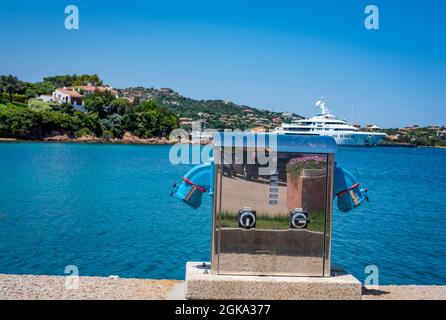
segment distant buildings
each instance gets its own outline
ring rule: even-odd
[[[268,130],[264,127],[260,126],[258,127],[253,128],[252,127],[251,132],[258,133],[263,133],[267,131]]]
[[[207,113],[202,112],[198,112],[198,113],[197,115],[201,118],[207,118],[211,117],[211,115]]]
[[[401,135],[398,134],[394,135],[388,135],[386,138],[387,140],[395,142],[399,140],[400,136]]]
[[[439,129],[436,134],[438,138],[439,137],[446,137],[446,128],[441,128],[443,129]]]
[[[188,126],[192,126],[192,123],[193,119],[191,118],[182,117],[180,118],[179,119],[179,124],[181,125]]]
[[[174,94],[175,92],[175,91],[169,88],[160,88],[158,91],[161,96],[169,96]]]
[[[135,100],[136,98],[140,101],[145,101],[157,98],[166,98],[173,97],[179,95],[175,91],[169,88],[164,88],[156,89],[152,87],[151,88],[137,87],[131,87],[124,89],[120,90],[121,96],[125,98]],[[164,104],[173,103],[173,101],[162,100]]]
[[[250,109],[244,109],[246,110],[242,110],[242,113],[249,117],[255,116],[254,115],[254,111]]]
[[[415,125],[411,126],[407,126],[402,129],[404,131],[410,131],[408,132],[413,131],[419,129],[419,126],[418,125]]]
[[[382,129],[376,125],[370,124],[369,123],[366,127],[366,130],[371,131],[378,130]]]

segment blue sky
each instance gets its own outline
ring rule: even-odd
[[[325,97],[328,105],[335,114],[350,121],[352,117],[352,101],[354,105],[353,119],[355,123],[374,123],[384,127],[394,127],[415,124],[446,124],[446,1],[370,1],[355,0],[311,1],[208,1],[79,1],[0,1],[0,74],[13,74],[26,81],[38,81],[46,75],[82,73],[97,73],[109,84],[115,87],[138,86],[171,87],[186,96],[198,99],[223,99],[276,111],[292,111],[309,117],[317,112],[314,104],[318,98]],[[364,8],[371,3],[377,5],[380,11],[380,29],[372,31],[364,29]],[[76,4],[80,12],[80,29],[68,31],[64,27],[65,16],[64,9],[67,4]]]

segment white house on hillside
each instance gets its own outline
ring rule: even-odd
[[[83,98],[95,92],[110,92],[114,97],[118,98],[118,92],[112,88],[107,86],[94,86],[89,85],[85,86],[69,87],[57,88],[53,93],[53,100],[59,102],[63,104],[66,103],[70,104],[74,106],[83,106]]]
[[[63,104],[65,103],[73,105],[82,105],[83,103],[83,98],[84,96],[77,91],[76,92],[73,88],[69,88],[63,87],[65,88],[57,88],[53,93],[53,97],[54,101],[57,101]]]

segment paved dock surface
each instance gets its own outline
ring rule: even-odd
[[[76,289],[76,282],[71,278],[60,276],[11,275],[0,274],[0,299],[6,299],[15,300],[19,299],[34,300],[51,300],[55,299],[72,300],[131,300],[184,299],[184,281],[172,280],[154,280],[96,277],[79,277],[78,288]],[[384,300],[407,299],[413,300],[424,299],[446,300],[446,286],[381,286],[376,289],[363,288],[363,300]]]
[[[363,294],[362,299],[365,300],[446,300],[446,286],[380,286],[379,288],[373,289],[363,288]]]
[[[97,277],[79,277],[78,286],[73,278],[60,276],[9,275],[2,274],[0,277],[0,299],[52,300],[54,299],[85,300],[112,300],[169,299],[177,286],[183,283],[183,281],[171,280],[152,280]]]

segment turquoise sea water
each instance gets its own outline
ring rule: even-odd
[[[192,210],[169,196],[173,181],[179,181],[189,166],[173,166],[168,161],[169,146],[100,145],[25,143],[0,143],[0,273],[63,275],[66,265],[76,265],[81,275],[103,276],[118,275],[122,277],[183,279],[185,262],[193,260],[209,260],[210,242],[210,198],[205,196],[203,206],[198,210]],[[362,281],[365,277],[364,268],[370,264],[378,267],[381,284],[446,284],[446,150],[434,149],[377,148],[368,149],[339,148],[337,162],[353,173],[369,190],[370,202],[350,213],[344,214],[336,211],[334,215],[333,262],[344,267]]]

